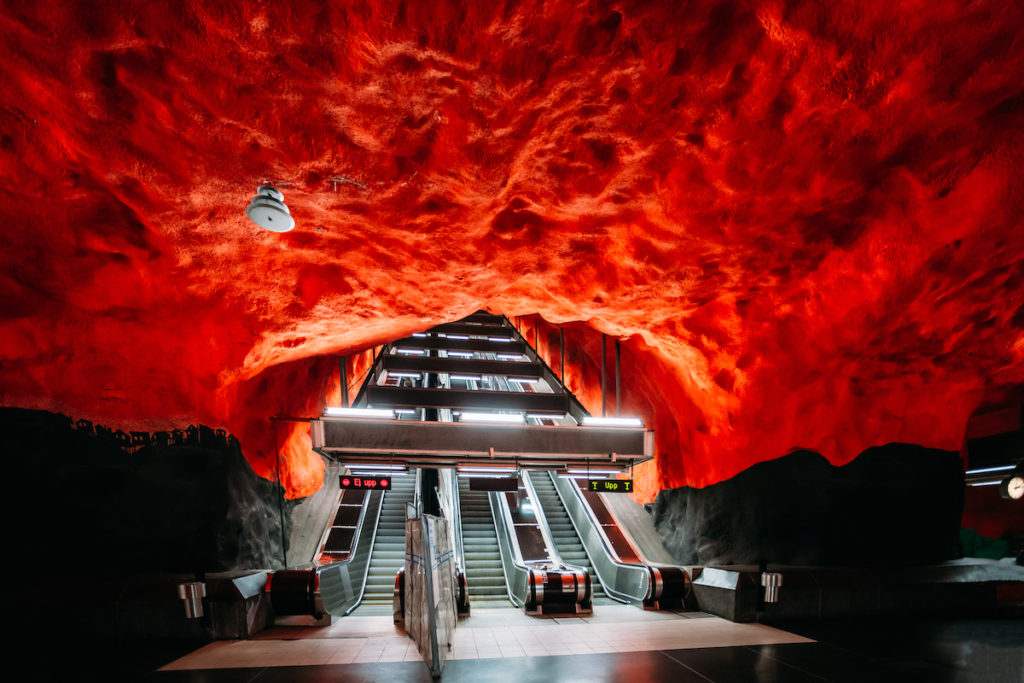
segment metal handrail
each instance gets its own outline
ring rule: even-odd
[[[510,511],[504,494],[499,492],[491,492],[488,496],[495,527],[498,544],[507,591],[511,602],[518,607],[523,607],[526,603],[528,590],[529,570],[524,563],[515,533]]]
[[[451,525],[453,529],[454,546],[457,571],[465,571],[466,566],[465,562],[464,553],[461,511],[461,505],[457,474],[454,469],[449,468],[444,470],[450,481],[449,489],[451,492],[451,504],[452,510]]]
[[[528,470],[524,470],[522,478],[523,484],[529,498],[533,505],[534,513],[551,561],[557,566],[565,566],[577,569],[583,568],[565,563],[561,557],[556,544],[555,544],[544,512],[531,478],[532,474]]]
[[[559,478],[549,471],[547,475],[552,479],[556,492],[561,500],[607,595],[618,600],[627,602],[642,601],[649,597],[650,589],[650,576],[646,565],[625,563],[621,561],[604,532],[590,507],[575,484],[569,480]]]
[[[358,606],[364,594],[370,561],[370,557],[375,539],[384,496],[383,491],[368,491],[353,538],[352,550],[346,559],[317,568],[320,595],[327,613],[337,616],[346,616]],[[370,533],[363,533],[368,528]]]

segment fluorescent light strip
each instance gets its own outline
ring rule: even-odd
[[[1001,480],[993,480],[995,481],[973,482],[968,484],[969,486],[974,487],[986,486],[993,485],[997,485],[1001,483]]]
[[[479,382],[483,378],[479,375],[470,375],[454,374],[450,374],[448,379],[454,380],[471,381],[475,381]]]
[[[488,337],[488,341],[495,342],[510,342],[514,341],[510,338],[500,337]]]
[[[597,417],[588,416],[583,418],[583,426],[609,426],[632,427],[643,427],[643,422],[638,418]]]
[[[508,381],[521,384],[530,384],[535,383],[540,381],[540,378],[517,377],[507,377]]]
[[[395,414],[415,414],[417,410],[411,409],[406,409],[402,408],[404,409],[394,409]]]
[[[971,470],[966,470],[966,475],[982,474],[983,473],[1004,471],[1016,469],[1016,465],[1008,465],[1004,466],[991,467]]]
[[[368,463],[364,464],[348,464],[344,466],[352,470],[359,470],[370,469],[382,471],[404,471],[407,469],[405,465],[392,465],[376,463]]]
[[[399,348],[395,350],[400,354],[415,355],[422,355],[426,352],[424,350],[420,349]]]
[[[415,378],[419,379],[422,377],[422,373],[416,372],[394,371],[388,371],[388,376],[396,377],[409,378]]]
[[[494,474],[499,473],[515,473],[515,467],[458,467],[458,472],[475,472],[490,473]]]
[[[412,336],[414,337],[418,337],[423,338],[428,336],[428,334],[426,333],[413,333]]]
[[[447,357],[468,358],[472,358],[473,356],[472,352],[452,351],[447,351]]]
[[[476,413],[462,412],[459,419],[464,422],[484,422],[507,423],[523,423],[523,415],[518,413]]]
[[[564,413],[560,414],[528,414],[525,416],[529,419],[549,419],[556,420],[563,419],[565,415]]]
[[[568,473],[573,474],[617,474],[622,472],[622,470],[614,469],[595,469],[593,468],[589,470],[583,469],[567,469]]]
[[[517,361],[522,358],[523,358],[523,354],[508,354],[500,353],[496,355],[497,360],[510,361]]]
[[[325,415],[331,417],[354,417],[384,419],[393,419],[395,416],[394,411],[390,409],[348,408],[342,407],[329,406],[325,408]]]
[[[600,475],[595,476],[591,476],[576,474],[559,474],[558,477],[565,479],[581,479],[604,480],[608,478]]]
[[[474,478],[497,479],[508,479],[513,477],[509,474],[493,474],[471,473],[459,471],[457,475],[462,478]]]
[[[447,334],[446,337],[447,339],[458,340],[468,340],[470,336],[466,335],[459,335]]]

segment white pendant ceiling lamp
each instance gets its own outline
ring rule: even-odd
[[[287,232],[294,228],[295,222],[283,200],[283,194],[274,187],[262,184],[246,209],[246,215],[255,223],[265,229],[276,232]]]

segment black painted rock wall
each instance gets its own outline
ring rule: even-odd
[[[914,564],[952,559],[961,556],[958,537],[964,497],[963,469],[958,453],[905,444],[891,444],[869,449],[844,467],[833,467],[821,455],[805,450],[753,466],[733,478],[699,490],[687,487],[660,491],[653,506],[655,524],[665,547],[679,563],[705,565],[756,564],[762,561],[777,564],[837,565]]]
[[[41,569],[71,567],[79,574],[120,575],[156,571],[184,572],[276,568],[282,565],[281,515],[277,485],[254,475],[236,440],[202,426],[173,445],[156,441],[126,451],[124,442],[104,430],[75,428],[65,416],[39,411],[0,409],[1,452],[7,472],[3,502],[8,531],[7,540],[13,556]],[[285,538],[288,538],[291,502],[284,502]]]

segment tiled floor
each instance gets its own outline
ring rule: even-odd
[[[492,658],[478,658],[495,643],[500,651],[508,636],[494,631],[507,619],[510,630],[529,623],[540,629],[574,625],[585,634],[601,634],[601,626],[618,625],[618,635],[628,639],[659,620],[666,625],[680,621],[679,615],[596,614],[583,623],[573,618],[536,621],[514,610],[506,615],[476,612],[472,620],[474,659],[449,659],[442,680],[451,683],[579,681],[583,683],[670,681],[767,681],[970,682],[987,683],[1024,681],[1024,619],[986,619],[964,620],[882,617],[859,620],[781,623],[782,632],[806,637],[804,642],[696,647],[638,651]],[[294,630],[265,633],[258,639],[231,644],[225,651],[239,661],[229,669],[227,658],[216,669],[159,669],[168,662],[183,662],[210,647],[175,640],[110,642],[90,640],[85,632],[47,639],[41,647],[13,651],[12,680],[109,681],[142,681],[146,683],[271,683],[282,680],[303,683],[370,681],[393,683],[433,680],[423,661],[380,661],[397,656],[402,648],[389,621],[352,618],[344,628],[312,629],[296,640],[285,640]],[[359,646],[350,664],[308,664],[309,657],[346,656]],[[276,649],[278,642],[285,643],[280,653],[303,663],[284,667],[284,660],[265,654],[266,648]],[[691,614],[683,618],[708,628],[718,620]],[[369,662],[354,661],[366,643],[359,640],[379,639],[364,652]],[[526,653],[529,638],[512,631],[517,645]],[[572,628],[551,647],[572,645]],[[31,656],[18,668],[18,654]],[[458,630],[470,631],[465,621]],[[408,657],[407,642],[401,659]]]
[[[515,609],[477,609],[471,618],[460,620],[448,660],[485,659],[630,652],[810,642],[810,639],[767,626],[755,624],[738,624],[699,612],[675,613],[644,612],[634,606],[603,606],[601,613],[586,617],[530,617]],[[328,628],[276,628],[263,633],[253,640],[213,642],[163,667],[166,671],[251,667],[305,666],[385,662],[420,662],[421,657],[414,643],[386,616],[353,616],[339,620]]]

